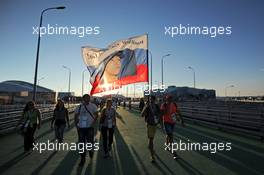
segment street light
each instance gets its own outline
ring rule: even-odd
[[[71,69],[66,66],[61,66],[64,68],[68,70],[69,72],[69,78],[68,91],[68,96],[69,94],[68,101],[68,108],[69,106],[69,101],[70,93],[71,79]]]
[[[227,90],[228,88],[232,88],[236,86],[232,85],[228,85],[230,86],[225,87],[225,96],[227,99]]]
[[[82,73],[82,97],[84,94],[84,74],[86,70],[87,72],[87,69],[84,69]]]
[[[163,56],[162,55],[161,64],[161,74],[162,72],[161,79],[162,79],[161,86],[163,86],[163,66],[164,58],[169,56],[172,54],[167,54]]]
[[[195,75],[195,71],[193,67],[189,66],[188,68],[193,71],[193,77],[194,85],[194,89],[196,86],[196,82]]]
[[[47,10],[58,9],[65,9],[65,7],[63,6],[59,6],[61,7],[56,7],[44,9],[41,13],[39,28],[37,29],[39,29],[38,33],[38,37],[37,50],[36,57],[35,72],[34,78],[33,93],[33,100],[34,102],[36,98],[36,94],[37,78],[38,68],[39,56],[40,40],[40,29],[42,26],[42,21],[44,12],[49,11]]]

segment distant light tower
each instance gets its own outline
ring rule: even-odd
[[[87,69],[84,69],[82,72],[82,97],[84,94],[84,74],[86,70],[87,72]]]
[[[71,69],[66,66],[62,66],[63,68],[68,70],[69,72],[69,77],[68,90],[68,106],[69,108],[70,94],[71,80]]]
[[[163,86],[163,70],[164,62],[164,58],[169,56],[172,54],[167,54],[163,56],[162,55],[161,64],[161,86]]]
[[[193,83],[195,85],[193,85],[195,89],[196,85],[196,80],[195,75],[195,71],[193,67],[189,66],[188,68],[193,71]]]
[[[225,87],[225,96],[227,99],[227,90],[228,88],[232,88],[236,86],[232,85],[228,85],[230,86]]]
[[[42,78],[38,79],[38,81],[37,85],[39,86],[41,80],[45,79],[45,77],[40,77]]]

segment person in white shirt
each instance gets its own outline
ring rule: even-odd
[[[104,152],[105,153],[104,158],[110,157],[109,156],[109,151],[110,151],[112,146],[113,140],[114,129],[116,125],[116,117],[117,113],[115,109],[112,106],[112,100],[110,99],[108,99],[106,103],[106,107],[102,110],[100,119],[101,131],[102,136],[103,140],[103,144]]]
[[[78,106],[75,110],[75,125],[78,131],[79,137],[79,143],[83,143],[84,144],[89,143],[94,144],[94,126],[96,122],[98,117],[98,113],[97,106],[94,104],[90,102],[90,97],[88,94],[84,94],[86,95],[83,95],[83,103]],[[84,153],[81,153],[81,161],[79,165],[79,166],[83,166],[85,162],[86,152],[85,150]],[[92,149],[89,153],[90,158],[92,158],[93,157],[93,153]]]

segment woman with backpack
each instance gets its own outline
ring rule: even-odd
[[[103,142],[104,154],[105,152],[104,158],[110,157],[109,156],[109,151],[111,151],[113,140],[114,129],[116,125],[116,118],[117,114],[116,110],[112,107],[112,100],[108,99],[106,103],[106,107],[102,110],[101,115],[100,121],[102,138],[103,138]]]
[[[67,122],[68,128],[70,127],[69,122],[69,114],[67,109],[65,108],[64,103],[62,100],[58,100],[56,106],[54,110],[53,117],[51,123],[51,127],[53,130],[53,123],[55,126],[55,136],[59,143],[61,143],[63,142],[63,138],[64,130],[66,126],[66,120]],[[55,120],[55,125],[54,123]]]

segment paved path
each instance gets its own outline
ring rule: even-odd
[[[87,161],[84,167],[80,168],[77,166],[80,160],[77,152],[71,151],[47,151],[41,154],[35,151],[29,154],[23,154],[23,138],[19,135],[15,134],[11,134],[0,138],[0,174],[20,175],[37,174],[56,174],[105,174],[109,175],[128,174],[134,175],[141,174],[153,175],[164,174],[177,174],[182,175],[186,174],[211,175],[217,174],[222,175],[243,174],[247,175],[264,174],[264,143],[257,140],[246,138],[228,133],[190,124],[186,124],[185,129],[178,125],[175,129],[175,141],[179,140],[193,142],[232,142],[232,151],[222,151],[215,154],[212,154],[207,151],[182,151],[178,153],[182,159],[176,161],[172,159],[172,155],[167,151],[164,150],[164,133],[159,129],[156,134],[155,143],[155,148],[157,155],[157,164],[150,163],[149,154],[147,149],[146,128],[143,119],[139,117],[139,113],[135,111],[129,111],[122,109],[117,110],[121,116],[117,121],[118,128],[116,129],[112,153],[112,157],[104,160],[102,150],[96,151],[94,157],[91,161],[87,156]],[[54,141],[54,133],[49,127],[47,123],[36,133],[37,142],[46,142],[48,139]],[[76,129],[73,126],[65,132],[65,142],[77,142],[77,136]],[[100,134],[98,131],[95,138],[101,142]]]

